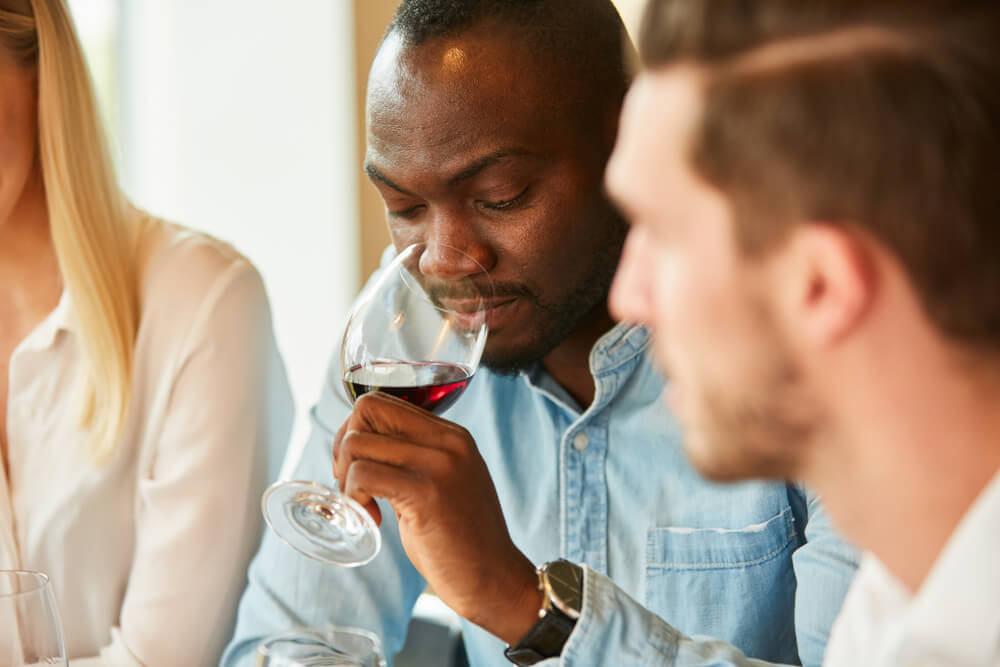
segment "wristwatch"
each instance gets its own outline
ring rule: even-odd
[[[543,593],[543,605],[539,613],[539,620],[521,639],[517,644],[506,649],[504,655],[514,664],[523,666],[532,665],[546,658],[559,656],[580,615],[582,605],[583,571],[581,567],[566,560],[559,559],[543,565],[537,569],[539,588]]]

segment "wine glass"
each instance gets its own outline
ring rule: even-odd
[[[353,628],[330,626],[322,629],[308,629],[292,631],[264,639],[258,646],[255,667],[386,667],[386,662],[378,636],[364,630]]]
[[[488,309],[494,305],[493,285],[486,270],[468,255],[447,245],[418,243],[403,249],[359,298],[349,318],[340,349],[341,379],[350,402],[370,391],[383,391],[432,412],[439,413],[451,406],[465,390],[478,367],[486,341]],[[361,566],[376,556],[381,544],[381,533],[368,511],[336,489],[305,481],[287,481],[274,483],[262,497],[263,512],[269,526],[284,542],[307,556],[323,562],[344,566]],[[450,267],[448,279],[424,272],[428,267]]]
[[[15,667],[25,667],[39,665],[67,665],[60,619],[48,578],[45,574],[29,571],[0,571],[0,664]]]

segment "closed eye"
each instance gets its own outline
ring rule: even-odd
[[[420,204],[404,209],[395,211],[391,210],[387,211],[389,216],[395,218],[410,219],[416,216],[425,206],[424,204]]]
[[[483,201],[479,202],[482,207],[487,209],[500,211],[513,208],[523,200],[529,189],[527,186],[523,191],[516,196],[512,198],[504,200],[490,202],[488,201]]]

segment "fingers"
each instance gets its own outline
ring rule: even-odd
[[[426,488],[426,481],[412,471],[371,460],[358,460],[350,467],[345,478],[343,492],[348,496],[365,506],[380,525],[382,515],[375,502],[375,498],[386,498],[396,508],[406,503],[410,499],[416,497]]]
[[[333,473],[344,493],[366,507],[377,523],[381,523],[381,513],[373,499],[377,497],[387,498],[398,515],[401,510],[398,504],[408,498],[412,499],[416,488],[433,489],[434,481],[451,478],[467,463],[470,454],[479,457],[472,437],[464,428],[390,395],[374,392],[359,398],[351,414],[338,430],[333,443]]]
[[[373,498],[363,505],[365,509],[372,517],[376,525],[377,526],[381,526],[382,518],[381,510],[374,498]]]
[[[449,451],[421,445],[397,438],[368,432],[348,431],[340,440],[337,457],[334,463],[334,475],[339,480],[346,480],[349,468],[357,462],[363,460],[374,461],[395,467],[418,471],[422,474],[434,476],[445,470],[451,455]]]
[[[338,455],[341,441],[345,434],[350,421],[349,417],[340,427],[336,433],[333,442],[333,449],[332,453],[333,457],[333,468],[334,476],[336,479],[336,462]]]
[[[438,417],[427,411],[388,394],[380,392],[371,392],[358,399],[348,420],[350,424],[349,430],[367,431],[417,440],[428,432],[443,431],[462,436],[469,435],[466,430],[454,423]]]

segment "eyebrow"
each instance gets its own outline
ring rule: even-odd
[[[510,157],[519,157],[528,155],[531,153],[524,149],[501,149],[477,159],[447,179],[448,186],[455,186],[474,177],[486,168],[493,166]]]
[[[371,163],[366,163],[364,169],[371,180],[377,181],[404,195],[411,196],[417,196],[411,192],[399,186],[382,173]]]
[[[505,159],[512,157],[530,156],[531,152],[525,149],[515,148],[504,148],[478,158],[447,178],[446,182],[449,187],[453,187],[474,177],[484,170],[501,162]],[[364,167],[366,173],[370,179],[377,181],[404,195],[412,196],[416,195],[395,183],[378,169],[373,163],[367,162]]]

